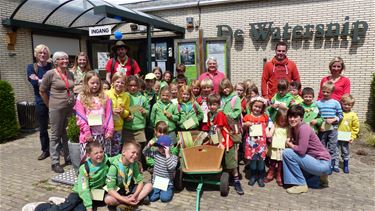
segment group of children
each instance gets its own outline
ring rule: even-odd
[[[351,109],[355,103],[352,95],[344,95],[340,102],[330,98],[335,85],[329,81],[322,85],[323,98],[314,103],[314,89],[307,87],[303,88],[300,96],[300,84],[296,82],[289,83],[285,79],[278,82],[278,93],[269,101],[259,96],[258,88],[250,80],[232,85],[229,79],[222,80],[219,87],[219,93],[215,95],[213,82],[209,79],[191,81],[190,86],[186,79],[176,82],[162,80],[159,83],[155,73],[148,73],[143,80],[134,76],[126,76],[118,72],[113,75],[110,87],[105,88],[97,73],[90,71],[85,75],[82,92],[77,96],[75,108],[77,119],[77,124],[80,128],[81,159],[86,161],[80,168],[77,184],[73,190],[81,199],[81,203],[89,210],[92,206],[92,197],[89,193],[90,189],[99,189],[106,185],[107,194],[104,198],[104,202],[109,205],[135,205],[145,198],[154,201],[161,199],[164,203],[173,199],[173,180],[178,160],[178,143],[177,131],[197,130],[207,132],[211,137],[219,133],[221,138],[215,142],[211,140],[207,143],[216,145],[224,150],[222,166],[224,170],[230,172],[236,192],[240,195],[244,194],[240,181],[239,162],[243,160],[247,163],[246,168],[250,175],[248,183],[252,187],[256,182],[261,187],[275,178],[278,185],[282,187],[282,152],[289,137],[288,130],[287,109],[294,104],[300,104],[305,110],[304,122],[313,127],[332,156],[332,170],[339,172],[338,148],[340,147],[344,162],[344,172],[348,174],[349,145],[357,136],[359,128],[358,117]],[[152,185],[143,181],[143,173],[149,166],[153,167]],[[161,189],[156,184],[163,183],[165,187]],[[268,172],[264,166],[268,166]]]

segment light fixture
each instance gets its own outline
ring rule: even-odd
[[[193,17],[186,17],[186,23],[187,23],[186,27],[188,30],[192,30],[194,27],[194,21]]]

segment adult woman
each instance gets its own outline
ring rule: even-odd
[[[27,67],[27,72],[28,80],[31,84],[33,86],[35,98],[36,107],[37,115],[39,123],[39,135],[41,146],[42,154],[38,158],[38,160],[43,160],[50,156],[49,149],[49,137],[47,129],[48,129],[48,107],[44,104],[42,99],[39,93],[39,87],[41,83],[43,77],[47,72],[49,70],[53,67],[52,63],[48,62],[51,53],[48,47],[42,44],[35,46],[34,53],[36,63],[30,64]]]
[[[56,68],[46,73],[43,78],[40,88],[40,94],[44,102],[49,108],[49,115],[51,126],[50,151],[52,164],[52,170],[58,173],[63,173],[64,171],[60,165],[59,158],[61,149],[64,153],[65,164],[70,164],[70,160],[67,141],[68,141],[67,134],[66,135],[67,119],[72,113],[74,102],[74,96],[73,92],[74,82],[74,76],[68,69],[68,62],[69,64],[68,55],[64,52],[55,52],[52,59]]]
[[[335,87],[332,93],[332,98],[340,102],[342,95],[347,94],[345,93],[350,94],[350,80],[346,77],[342,75],[341,75],[343,70],[345,70],[345,65],[343,59],[339,57],[336,57],[330,61],[329,66],[330,71],[331,75],[323,77],[320,84],[320,89],[318,97],[319,101],[322,97],[322,85],[327,81],[331,81],[334,83],[334,87]]]
[[[299,105],[293,105],[287,112],[288,121],[290,126],[290,140],[286,144],[289,148],[285,149],[283,153],[283,172],[284,184],[291,185],[295,185],[287,190],[288,193],[303,193],[308,191],[308,185],[312,187],[319,187],[319,175],[323,186],[327,186],[328,184],[327,175],[331,173],[331,157],[329,153],[322,144],[312,128],[308,124],[303,123],[304,111],[303,107]]]
[[[206,61],[207,72],[204,73],[199,76],[199,80],[201,81],[207,78],[211,79],[213,81],[214,87],[214,91],[217,95],[219,92],[219,85],[221,81],[221,80],[225,78],[225,76],[222,72],[218,71],[218,64],[216,58],[212,57],[209,57]]]
[[[74,76],[74,94],[77,95],[79,94],[82,88],[84,76],[89,71],[91,71],[91,68],[87,54],[84,52],[80,52],[75,58],[74,64],[72,68],[73,69],[70,69]]]

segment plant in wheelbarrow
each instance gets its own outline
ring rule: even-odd
[[[68,120],[67,135],[69,139],[68,146],[69,148],[69,152],[72,164],[74,169],[77,174],[79,169],[80,163],[80,147],[79,140],[80,130],[76,123],[76,116],[74,115],[72,115]]]

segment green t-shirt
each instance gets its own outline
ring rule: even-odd
[[[124,120],[124,129],[134,131],[144,129],[146,125],[146,120],[149,114],[149,107],[148,100],[145,96],[138,92],[139,93],[133,94],[135,95],[129,94],[130,98],[130,110],[132,111],[132,107],[140,106],[141,107],[146,110],[146,114],[142,114],[140,111],[131,112],[131,114],[133,118],[133,119],[129,121]]]
[[[281,97],[278,92],[271,100],[272,104],[277,103],[284,103],[288,109],[291,106],[294,101],[293,95],[291,93],[287,93],[282,97]],[[275,116],[276,118],[277,111],[276,109],[270,106],[268,109],[269,115],[273,122],[275,122]]]
[[[177,109],[177,105],[173,104],[172,102],[166,103],[164,103],[160,100],[158,100],[154,105],[151,113],[150,120],[153,126],[155,127],[158,121],[164,121],[167,123],[168,127],[168,132],[171,132],[176,130],[176,123],[178,122],[179,118]],[[164,112],[166,111],[172,114],[172,120],[168,119],[165,115]]]
[[[239,120],[239,119],[241,116],[242,109],[241,106],[241,101],[240,97],[237,96],[235,92],[233,92],[227,96],[222,96],[222,103],[221,107],[224,114],[228,116],[234,120]]]
[[[324,120],[324,119],[320,117],[319,112],[319,110],[315,103],[313,103],[309,105],[307,105],[302,102],[301,105],[304,109],[305,112],[304,115],[303,121],[308,124],[313,120],[317,120],[317,124],[312,127],[316,133],[317,132],[318,132],[319,127],[320,127]]]

